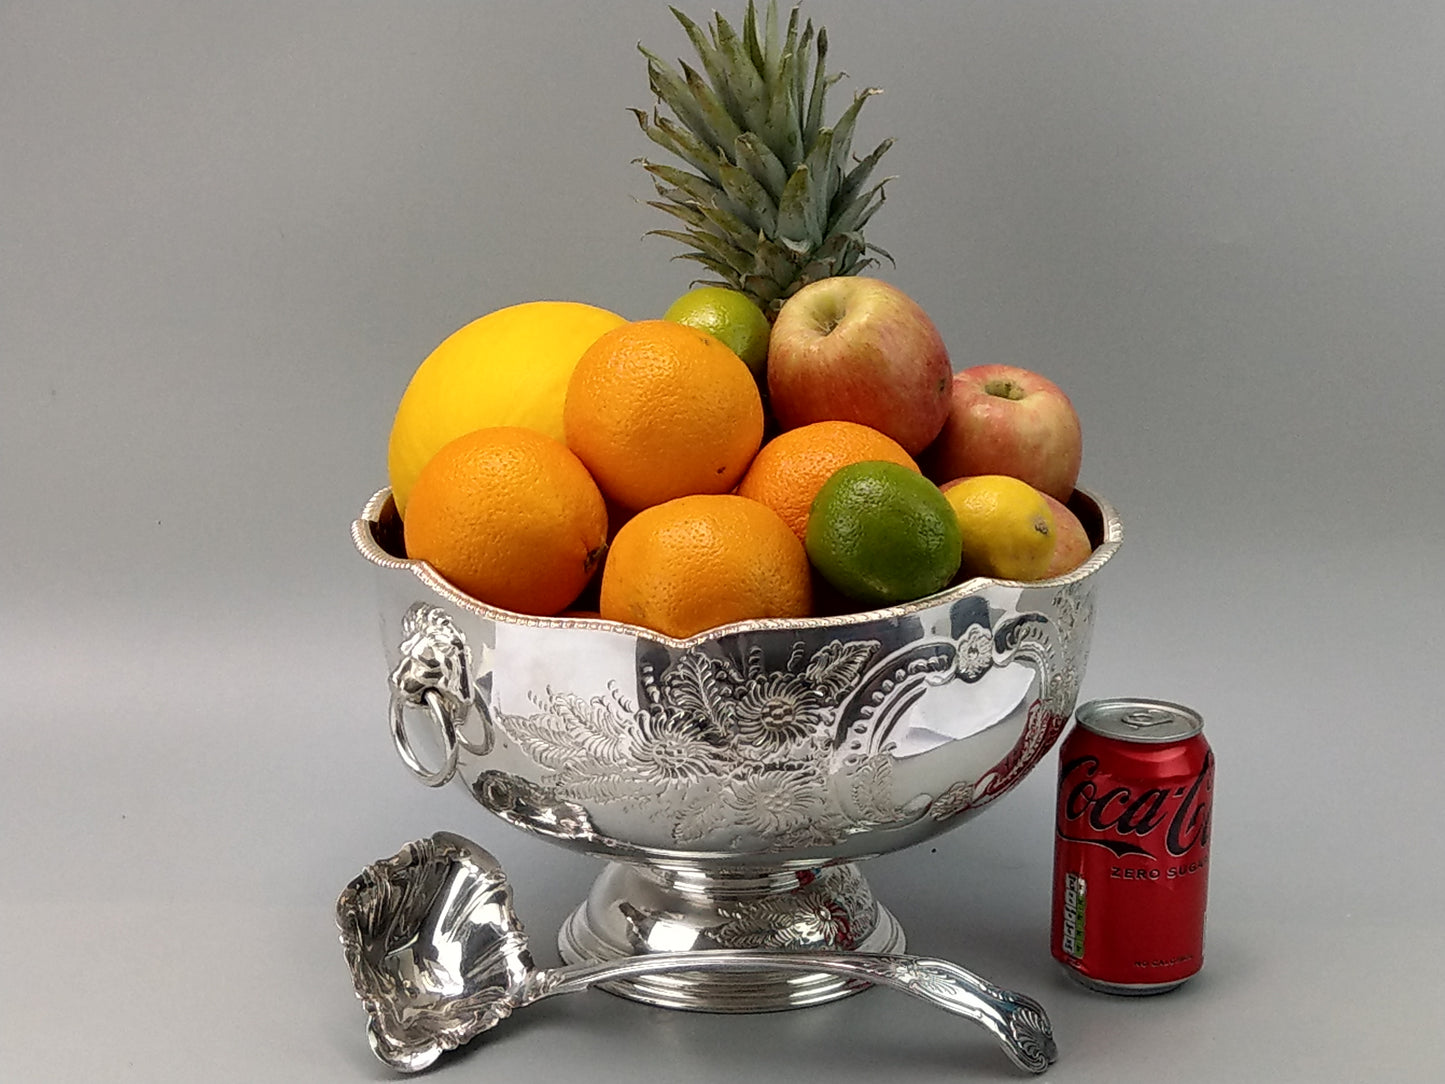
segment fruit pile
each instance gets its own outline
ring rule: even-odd
[[[893,285],[858,273],[873,262],[860,230],[882,201],[882,184],[866,184],[888,141],[860,160],[850,158],[851,133],[865,90],[831,128],[824,125],[826,35],[793,12],[783,35],[771,2],[761,25],[751,1],[740,36],[720,15],[706,32],[678,13],[705,71],[675,71],[647,52],[650,83],[662,107],[637,117],[647,135],[697,171],[644,162],[658,188],[658,205],[687,228],[655,231],[693,246],[687,255],[719,276],[676,300],[659,319],[634,320],[579,302],[533,302],[493,311],[452,334],[416,369],[397,410],[387,451],[390,482],[408,556],[428,562],[457,588],[490,605],[532,615],[584,614],[686,637],[733,621],[858,611],[919,599],[977,575],[1027,582],[1063,574],[1083,563],[1092,546],[1068,506],[1080,468],[1081,434],[1072,403],[1052,382],[1021,368],[986,364],[955,374],[938,328],[917,303]]]

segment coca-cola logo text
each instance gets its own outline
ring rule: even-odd
[[[1170,858],[1181,858],[1195,848],[1207,852],[1209,842],[1213,773],[1213,753],[1207,752],[1196,779],[1187,787],[1148,787],[1137,792],[1124,785],[1101,785],[1096,778],[1100,762],[1096,756],[1084,755],[1063,764],[1060,775],[1060,836],[1071,841],[1101,845],[1119,856],[1134,855],[1156,858],[1161,857],[1144,845],[1161,834],[1164,848]],[[1065,834],[1066,822],[1084,826],[1101,838]]]

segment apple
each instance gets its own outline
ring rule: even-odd
[[[1058,499],[1047,494],[1043,494],[1054,516],[1056,539],[1053,556],[1043,578],[1050,578],[1066,574],[1079,566],[1091,555],[1093,547],[1086,530],[1074,512]]]
[[[1082,459],[1082,437],[1079,418],[1068,396],[1048,378],[1016,366],[990,364],[964,369],[952,377],[951,406],[941,431],[920,461],[927,475],[936,482],[966,476],[1002,474],[1018,478],[1060,501],[1066,501],[1075,487]]]
[[[952,368],[942,337],[924,310],[901,290],[881,280],[859,276],[835,276],[804,285],[783,304],[774,322],[768,346],[767,371],[770,406],[784,430],[826,420],[853,421],[884,432],[915,457],[938,435],[949,412]]]

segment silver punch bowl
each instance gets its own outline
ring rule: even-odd
[[[1075,706],[1091,640],[1097,573],[1121,544],[1122,526],[1112,506],[1080,489],[1069,502],[1095,543],[1091,557],[1072,573],[1031,584],[979,578],[910,604],[844,616],[739,622],[682,641],[629,625],[592,619],[529,617],[487,606],[453,588],[426,563],[405,558],[400,521],[388,489],[374,495],[352,527],[356,548],[375,566],[389,672],[391,736],[404,763],[428,786],[459,781],[483,807],[515,826],[608,862],[586,899],[571,913],[557,939],[567,963],[613,960],[644,953],[700,949],[903,951],[905,937],[897,921],[875,898],[856,861],[918,843],[972,818],[1018,783],[1052,747]],[[657,1005],[718,1011],[758,1011],[821,1003],[867,985],[834,975],[781,972],[656,974],[610,985],[612,992]]]

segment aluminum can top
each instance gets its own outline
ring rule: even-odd
[[[1078,707],[1075,716],[1078,724],[1087,730],[1105,737],[1134,743],[1161,744],[1185,740],[1203,732],[1203,719],[1197,712],[1185,706],[1167,701],[1126,698],[1093,700]]]

